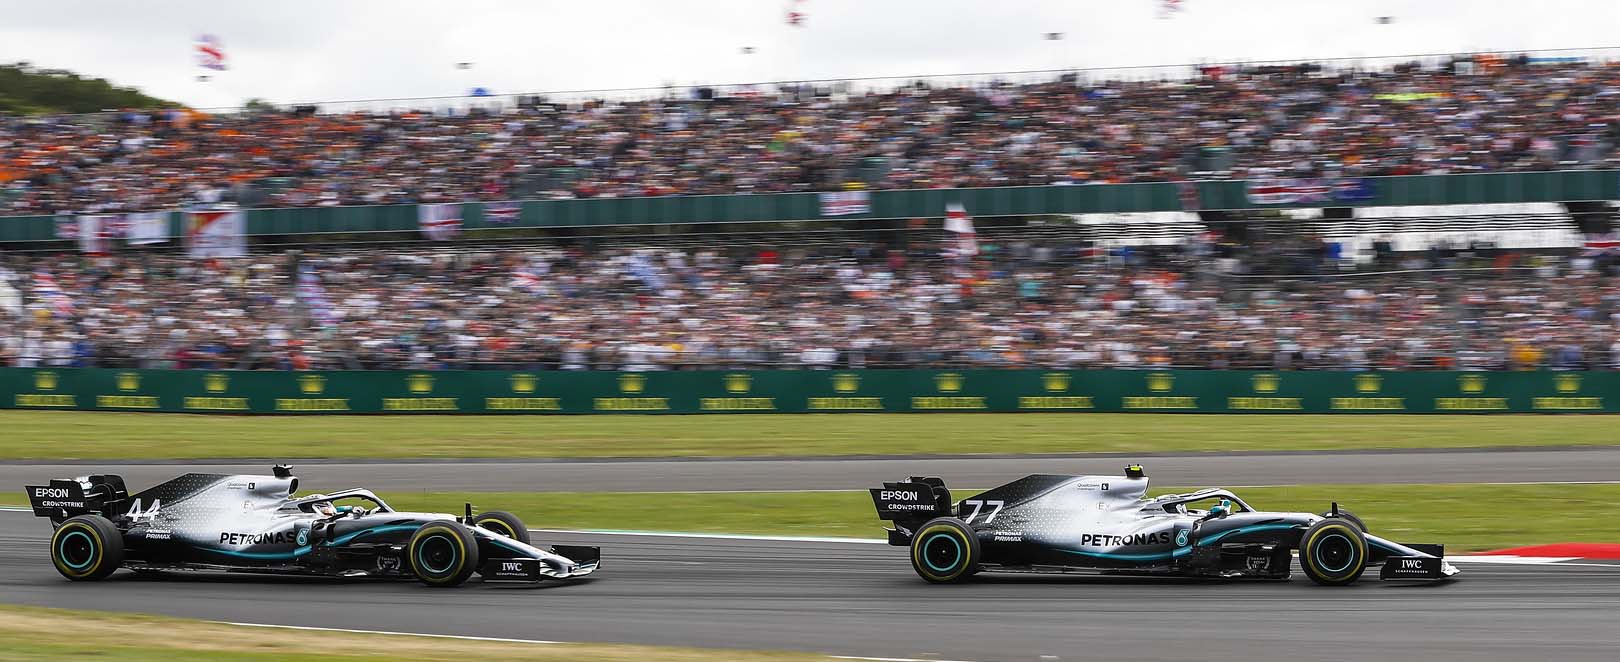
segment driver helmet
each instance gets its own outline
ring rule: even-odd
[[[312,510],[319,515],[323,517],[333,517],[337,515],[337,511],[332,502],[323,500],[312,504]]]

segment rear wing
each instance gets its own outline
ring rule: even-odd
[[[911,477],[902,482],[885,482],[882,488],[871,488],[870,492],[880,520],[903,522],[924,520],[951,515],[953,504],[950,493],[939,477]]]
[[[106,516],[109,506],[128,497],[127,490],[121,477],[116,475],[93,475],[74,479],[52,479],[47,486],[25,486],[35,516],[51,518],[53,522],[60,522],[73,516],[90,513]]]

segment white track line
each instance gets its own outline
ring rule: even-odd
[[[324,627],[236,622],[210,621],[213,623],[241,627],[326,632],[335,632],[353,634],[415,637],[503,643],[545,645],[590,645],[581,643],[546,640],[537,640],[461,635],[454,635]],[[826,656],[831,659],[868,661],[873,662],[971,662],[964,660],[947,660],[908,658],[847,656]]]
[[[545,645],[553,645],[566,644],[570,642],[472,636],[371,630],[323,627],[301,626],[255,623],[212,621],[213,623],[243,627],[282,629],[309,631],[337,632],[357,634],[400,636],[494,642]]]

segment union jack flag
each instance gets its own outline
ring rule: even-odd
[[[60,288],[54,276],[41,268],[33,273],[33,292],[41,300],[50,303],[53,310],[64,316],[72,315],[74,307],[74,300]]]
[[[79,225],[76,216],[66,215],[56,216],[55,227],[55,234],[57,239],[66,240],[75,240],[79,239],[80,233]]]
[[[521,211],[521,205],[516,202],[494,202],[484,204],[484,215],[486,222],[493,224],[510,224],[518,221]]]
[[[1372,180],[1346,178],[1342,179],[1280,179],[1256,180],[1248,182],[1246,192],[1251,203],[1265,205],[1328,202],[1350,202],[1372,200],[1376,195]]]

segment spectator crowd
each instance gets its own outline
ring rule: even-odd
[[[951,87],[917,83],[884,93],[834,94],[800,88],[711,98],[526,104],[493,112],[338,114],[287,111],[215,116],[178,110],[53,117],[0,118],[0,214],[90,213],[155,210],[223,200],[268,207],[375,204],[552,197],[617,197],[830,190],[1108,183],[1213,178],[1363,176],[1620,166],[1613,148],[1620,133],[1620,64],[1591,61],[1540,61],[1527,57],[1469,57],[1434,66],[1402,65],[1376,70],[1330,70],[1314,65],[1206,68],[1177,80],[1088,80],[1072,75],[1044,83]]]
[[[674,243],[335,251],[202,261],[156,253],[86,256],[0,255],[0,365],[273,369],[608,369],[968,367],[1358,369],[1620,369],[1620,256],[1600,253],[1561,258],[1453,249],[1394,256],[1357,274],[1312,267],[1312,275],[1290,277],[1263,273],[1279,261],[1292,274],[1321,255],[1309,242],[1238,246],[1202,239],[1181,246],[1100,251],[1080,241],[1015,235],[982,238],[977,257],[953,255],[950,244],[915,242],[900,248],[852,238],[717,248]]]

